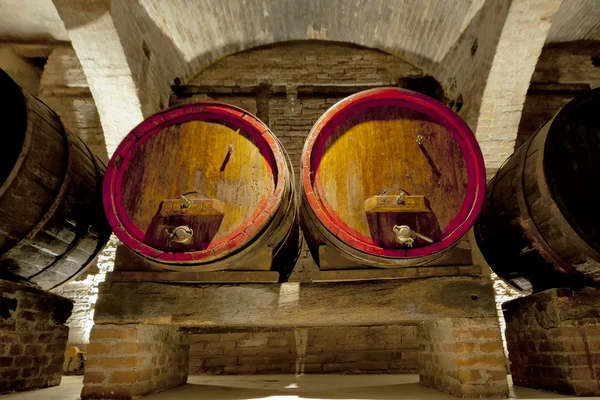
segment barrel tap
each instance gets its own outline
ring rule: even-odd
[[[414,239],[419,238],[431,244],[434,243],[432,239],[413,230],[407,225],[394,225],[393,230],[396,235],[396,239],[399,243],[408,247],[413,247]]]
[[[175,227],[171,232],[167,231],[169,242],[173,242],[182,244],[187,245],[191,244],[193,240],[193,231],[190,227],[186,225]]]

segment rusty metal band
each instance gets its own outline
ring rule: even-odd
[[[525,235],[533,246],[548,263],[570,275],[579,275],[578,271],[562,259],[554,250],[546,240],[540,231],[533,218],[530,207],[527,203],[525,196],[525,169],[527,157],[530,147],[534,139],[544,129],[541,128],[526,142],[520,150],[523,151],[518,156],[519,173],[514,179],[519,181],[513,183],[520,212],[520,224]]]

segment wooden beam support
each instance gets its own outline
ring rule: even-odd
[[[359,269],[310,271],[306,270],[291,275],[289,282],[340,282],[372,280],[409,279],[431,277],[458,276],[480,276],[482,272],[481,267],[477,265],[461,265],[461,266],[411,267],[392,269]]]
[[[187,272],[167,271],[162,272],[156,271],[147,272],[135,271],[115,271],[107,274],[107,281],[116,282],[178,282],[183,283],[187,282],[200,283],[276,283],[279,279],[279,273],[274,271],[243,271],[231,272],[227,271],[215,272],[199,272],[191,271]]]
[[[492,285],[489,279],[470,277],[444,277],[393,281],[330,283],[238,284],[221,285],[217,284],[187,284],[132,282],[111,282],[101,286],[94,319],[97,324],[114,323],[170,324],[184,327],[195,326],[261,327],[394,324],[444,318],[491,317],[497,315]]]

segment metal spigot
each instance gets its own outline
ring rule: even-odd
[[[169,236],[169,240],[173,242],[182,244],[187,245],[191,244],[193,240],[193,231],[190,227],[186,225],[182,225],[175,228],[171,232],[167,232]]]
[[[417,237],[431,244],[434,243],[432,239],[413,230],[407,225],[394,225],[393,230],[396,235],[396,239],[401,245],[405,245],[407,247],[413,247],[414,241]]]

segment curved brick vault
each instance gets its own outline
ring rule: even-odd
[[[203,68],[222,57],[253,47],[281,42],[312,39],[350,43],[385,51],[411,62],[441,82],[446,92],[464,104],[460,114],[476,133],[483,150],[488,169],[493,172],[513,150],[526,92],[544,43],[567,37],[571,40],[596,38],[598,30],[593,21],[573,29],[573,15],[593,15],[593,0],[574,0],[560,9],[562,0],[428,0],[298,0],[291,2],[272,0],[223,1],[165,0],[53,0],[84,69],[106,136],[109,156],[127,132],[144,118],[168,104],[170,86],[176,77],[184,82]],[[549,31],[556,13],[554,28]]]
[[[275,0],[241,2],[213,0],[201,4],[190,0],[167,1],[163,0],[115,1],[97,0],[78,1],[54,0],[77,54],[80,59],[98,107],[110,155],[124,135],[144,117],[166,105],[172,81],[178,76],[184,82],[205,66],[226,55],[257,46],[285,41],[314,39],[351,43],[382,50],[401,57],[418,66],[441,82],[447,92],[464,103],[461,114],[472,128],[476,128],[481,99],[493,57],[510,5],[510,1],[400,1],[378,0],[351,2],[343,0],[282,2]]]

